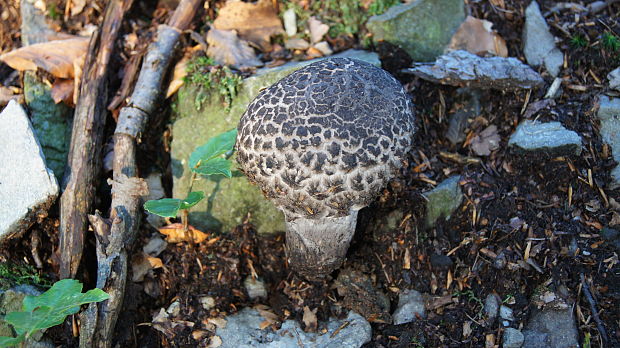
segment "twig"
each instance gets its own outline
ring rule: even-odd
[[[169,67],[172,55],[181,33],[188,27],[203,1],[199,0],[182,0],[167,24],[158,27],[156,40],[149,46],[142,68],[131,99],[127,106],[121,109],[114,137],[114,157],[112,187],[111,228],[96,228],[98,268],[97,285],[111,296],[109,300],[95,304],[91,304],[81,316],[83,328],[80,337],[80,347],[111,347],[116,322],[122,306],[128,269],[129,252],[135,239],[140,221],[142,196],[146,192],[144,180],[138,178],[135,158],[137,142],[145,126],[148,116],[154,113],[158,104],[164,78]],[[101,218],[93,217],[95,224],[101,227]]]
[[[106,114],[108,67],[122,19],[133,1],[114,0],[109,2],[105,12],[104,21],[100,31],[93,34],[85,62],[80,94],[77,100],[65,179],[67,183],[60,200],[60,278],[75,278],[83,252],[84,236],[87,227],[88,217],[91,212],[97,179],[99,175]]]
[[[596,303],[590,291],[589,286],[586,281],[583,273],[581,272],[580,277],[584,294],[589,304],[592,315],[597,325],[597,328],[603,341],[605,345],[608,341],[607,334],[603,323],[598,314],[598,311],[596,307]]]

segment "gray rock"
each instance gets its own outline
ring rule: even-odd
[[[416,290],[406,289],[399,294],[399,299],[397,307],[393,314],[393,325],[399,325],[415,321],[419,317],[424,318],[426,317],[424,296]]]
[[[365,25],[372,34],[375,42],[385,41],[403,48],[411,57],[415,61],[432,61],[444,51],[450,40],[465,18],[464,5],[463,0],[415,0],[408,3],[391,7],[384,14],[371,17]]]
[[[490,324],[494,323],[498,315],[500,306],[501,305],[501,301],[498,295],[494,294],[490,294],[485,298],[484,307],[484,312],[487,319],[487,323]]]
[[[524,50],[524,54],[528,63],[533,66],[539,66],[544,65],[548,72],[554,77],[558,75],[564,59],[562,52],[555,46],[555,39],[550,32],[547,24],[540,11],[540,7],[536,1],[532,1],[525,11],[526,18],[523,32]]]
[[[0,230],[0,242],[22,233],[34,222],[38,215],[45,215],[48,209],[54,202],[59,192],[59,186],[51,170],[46,167],[44,156],[28,117],[22,107],[14,101],[10,101],[6,108],[0,114],[0,160]]]
[[[511,136],[508,143],[515,151],[520,153],[535,152],[547,152],[556,155],[579,155],[581,152],[581,138],[576,132],[568,130],[562,126],[560,122],[553,122],[543,123],[536,121],[524,120],[517,128]]]
[[[540,75],[522,62],[515,58],[492,57],[484,58],[462,50],[455,50],[441,56],[433,63],[420,63],[402,72],[414,74],[419,77],[436,83],[485,89],[529,89],[543,85],[544,81]]]
[[[260,326],[264,319],[255,309],[245,308],[237,314],[227,317],[227,325],[223,328],[217,328],[216,333],[222,340],[221,348],[277,348],[300,347],[351,348],[357,348],[371,340],[371,326],[363,317],[351,311],[345,320],[332,319],[327,323],[319,323],[319,332],[324,327],[327,331],[323,333],[306,333],[296,321],[288,320],[283,323],[280,329],[275,332],[268,328],[261,331]]]
[[[620,251],[620,231],[613,229],[609,227],[604,227],[600,232],[600,236],[604,239],[611,245],[619,251]]]
[[[267,291],[265,287],[265,283],[259,278],[255,278],[250,275],[245,279],[244,284],[246,291],[248,295],[252,300],[260,298],[267,298]]]
[[[552,348],[549,341],[549,334],[533,330],[524,330],[523,332],[524,338],[524,342],[522,346],[524,348]]]
[[[427,199],[427,212],[426,223],[428,227],[432,227],[441,216],[447,220],[450,216],[460,205],[463,199],[463,194],[459,185],[460,176],[452,176],[442,182],[432,190],[426,193],[425,196]]]
[[[616,90],[620,91],[620,67],[619,67],[607,74],[607,78],[609,81],[609,87]]]
[[[446,270],[450,268],[452,266],[453,262],[450,257],[446,255],[436,254],[432,254],[430,257],[430,261],[431,267],[435,270]]]
[[[620,98],[610,98],[604,95],[600,95],[599,102],[600,106],[597,115],[601,123],[600,132],[603,141],[611,146],[613,156],[615,161],[620,163]],[[611,175],[614,182],[612,184],[616,186],[620,185],[620,164],[612,170]]]
[[[504,332],[502,340],[503,348],[519,348],[523,345],[524,341],[524,335],[519,330],[512,328],[507,328]]]
[[[543,347],[566,348],[579,346],[576,319],[573,312],[573,306],[572,301],[567,300],[555,293],[541,289],[538,290],[531,300],[532,304],[532,310],[530,318],[526,326],[527,331],[524,331],[525,340],[524,347]]]
[[[260,90],[271,85],[292,72],[316,60],[300,62],[291,62],[278,67],[258,69],[256,74],[243,80],[228,111],[223,107],[219,96],[213,95],[197,110],[196,102],[203,91],[196,86],[184,85],[178,93],[178,112],[173,127],[173,140],[171,146],[173,185],[173,198],[184,198],[187,194],[192,175],[187,166],[188,157],[194,149],[203,144],[210,138],[221,133],[237,127],[239,119],[249,104]],[[191,209],[189,215],[190,223],[199,229],[228,231],[242,222],[247,214],[251,214],[251,221],[260,233],[269,233],[285,230],[283,214],[269,201],[263,195],[257,186],[251,185],[239,171],[233,170],[233,178],[224,180],[203,178],[193,183],[193,191],[203,190],[208,198]],[[377,66],[381,64],[376,53],[357,50],[349,50],[335,56],[348,57],[366,61]]]

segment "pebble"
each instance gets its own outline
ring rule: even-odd
[[[513,313],[513,311],[510,307],[503,305],[501,305],[499,309],[499,313],[501,318],[506,320],[513,321],[515,320]]]
[[[523,346],[524,340],[524,335],[519,330],[512,328],[506,328],[504,332],[502,340],[503,348],[519,348]]]
[[[393,325],[399,325],[415,321],[418,316],[424,319],[426,315],[425,310],[425,302],[422,294],[415,290],[407,289],[399,293],[399,299],[397,307],[393,314]]]
[[[249,297],[253,300],[260,298],[267,298],[267,291],[264,282],[259,278],[255,278],[250,275],[245,279],[244,284]]]
[[[450,268],[452,266],[453,262],[450,257],[446,255],[436,254],[432,254],[430,258],[430,262],[433,269],[440,270],[446,270]]]
[[[490,294],[485,298],[484,307],[484,311],[487,318],[488,323],[491,324],[496,320],[499,310],[501,302],[499,296],[495,294]]]
[[[612,71],[607,75],[607,79],[609,80],[609,87],[618,91],[620,91],[620,66]]]
[[[426,223],[428,227],[433,227],[437,220],[443,217],[445,220],[449,219],[450,215],[459,207],[463,199],[463,194],[459,185],[460,176],[453,176],[447,179],[446,179],[430,191],[424,194],[427,199],[427,212]]]
[[[517,152],[548,152],[557,155],[580,155],[582,148],[582,144],[581,137],[575,132],[567,129],[559,122],[551,122],[543,123],[536,121],[524,120],[517,128],[510,138],[508,144],[511,147]]]
[[[525,11],[525,23],[523,31],[523,38],[524,46],[523,50],[528,64],[536,67],[544,65],[548,72],[554,77],[558,75],[564,59],[563,53],[555,46],[555,39],[551,33],[545,19],[541,13],[539,5],[536,1],[532,1]]]
[[[285,30],[287,36],[291,37],[297,34],[297,30],[296,15],[295,11],[292,7],[283,13],[283,19]]]
[[[610,145],[615,162],[620,162],[620,98],[611,98],[604,95],[599,96],[599,108],[597,115],[600,121],[600,133],[603,141]],[[620,164],[610,171],[613,181],[612,186],[620,186]],[[610,189],[614,189],[611,186]]]
[[[208,311],[208,310],[212,309],[215,305],[215,300],[213,297],[209,296],[199,297],[199,301],[203,308]]]

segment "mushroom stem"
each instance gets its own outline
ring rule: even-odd
[[[354,210],[347,216],[342,217],[313,219],[300,217],[293,220],[287,219],[286,244],[287,244],[289,264],[294,270],[310,280],[314,280],[323,278],[339,267],[345,259],[347,250],[355,232],[358,211]]]

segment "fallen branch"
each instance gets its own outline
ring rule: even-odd
[[[97,179],[100,171],[101,155],[106,117],[106,105],[108,98],[107,84],[110,59],[122,20],[133,1],[114,0],[109,2],[104,17],[104,21],[100,31],[93,34],[85,61],[81,87],[76,106],[66,173],[66,186],[60,200],[60,278],[75,278],[81,259],[84,243],[84,236],[87,226],[87,216],[91,212]]]
[[[145,126],[149,115],[155,112],[162,90],[162,84],[170,63],[173,51],[182,31],[189,26],[194,15],[202,4],[202,0],[182,0],[167,24],[158,26],[157,38],[149,47],[131,99],[127,106],[121,109],[114,137],[114,155],[112,189],[111,225],[98,215],[90,217],[96,233],[98,266],[97,287],[102,289],[110,295],[110,300],[96,304],[92,304],[81,315],[80,347],[111,347],[115,325],[122,306],[128,269],[129,252],[134,241],[140,223],[142,198],[147,192],[143,179],[138,178],[135,158],[137,141]]]
[[[595,321],[599,332],[603,341],[604,346],[608,341],[608,337],[603,323],[598,314],[598,311],[596,307],[596,303],[590,291],[589,286],[586,281],[583,273],[581,273],[580,276],[583,292],[590,306],[591,313]]]

